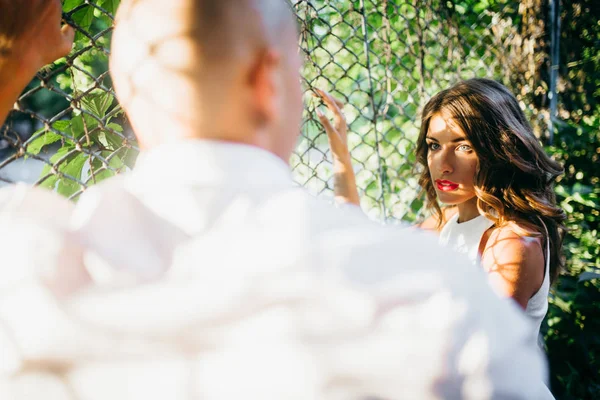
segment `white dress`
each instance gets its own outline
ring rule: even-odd
[[[478,253],[483,234],[493,225],[492,221],[483,216],[480,216],[468,221],[462,223],[458,223],[458,214],[455,214],[444,226],[440,234],[440,243],[444,246],[449,247],[460,253],[465,254],[474,265],[480,265],[480,257]],[[549,242],[546,240],[546,262],[543,282],[539,290],[529,299],[525,312],[528,317],[533,321],[535,329],[536,337],[539,333],[540,327],[548,309],[548,297],[550,285],[549,264],[550,255]],[[546,238],[548,235],[547,230],[544,224],[546,232]]]

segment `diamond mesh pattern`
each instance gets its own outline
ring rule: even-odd
[[[330,91],[345,103],[344,111],[350,127],[349,141],[363,207],[373,218],[412,221],[419,217],[424,205],[417,186],[414,149],[419,127],[419,112],[431,95],[462,79],[478,76],[500,79],[526,102],[542,60],[531,58],[533,53],[525,51],[539,39],[533,30],[523,37],[522,26],[543,26],[530,11],[540,4],[532,0],[528,6],[498,1],[484,9],[466,7],[467,2],[427,0],[297,1],[290,1],[299,21],[299,47],[305,59],[302,79],[307,95],[301,138],[291,161],[296,179],[313,193],[332,197],[332,172],[327,137],[317,120],[315,110],[320,104],[310,93],[316,88]],[[75,200],[87,187],[132,167],[139,150],[115,97],[108,72],[108,59],[114,14],[119,0],[66,0],[64,18],[77,29],[76,46],[70,55],[40,72],[24,92],[0,135],[0,182],[28,181],[54,190]],[[529,114],[543,122],[544,110],[530,108]],[[23,177],[22,171],[31,171],[30,176]]]

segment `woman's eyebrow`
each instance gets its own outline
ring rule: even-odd
[[[454,143],[465,141],[467,141],[469,140],[465,137],[458,137],[454,139],[449,142]],[[426,139],[429,140],[434,141],[440,143],[438,142],[440,141],[435,138],[428,136],[426,136]]]

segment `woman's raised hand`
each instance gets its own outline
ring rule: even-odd
[[[315,91],[333,115],[333,126],[329,119],[325,116],[321,110],[317,109],[317,115],[328,136],[330,146],[333,156],[334,162],[340,162],[344,163],[350,161],[350,154],[347,142],[347,124],[341,108],[343,107],[343,103],[326,92],[315,88]]]
[[[334,190],[335,198],[338,203],[348,203],[360,205],[360,199],[358,193],[347,140],[347,124],[342,111],[343,103],[326,92],[315,88],[316,92],[333,115],[333,123],[317,108],[317,115],[327,134],[333,157],[334,175]]]

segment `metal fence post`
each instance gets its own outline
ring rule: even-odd
[[[560,0],[550,0],[550,14],[551,36],[551,51],[550,80],[550,112],[548,128],[548,141],[551,146],[554,141],[554,123],[557,119],[557,110],[558,102],[557,83],[559,75],[560,41]]]

